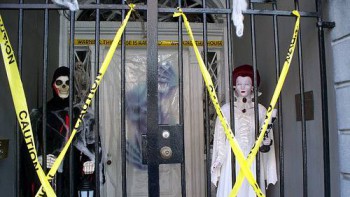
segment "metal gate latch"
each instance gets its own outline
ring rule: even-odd
[[[153,163],[162,164],[169,164],[182,163],[184,160],[184,144],[183,140],[184,130],[184,126],[179,124],[173,125],[169,125],[160,124],[158,127],[158,132],[155,133],[156,135],[150,133],[142,134],[142,163],[145,164]]]
[[[161,148],[160,151],[161,156],[163,159],[167,159],[171,158],[172,154],[172,149],[170,147],[166,146],[165,146]]]

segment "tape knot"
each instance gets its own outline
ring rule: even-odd
[[[136,5],[131,3],[127,6],[129,6],[131,10],[134,10],[135,6]]]

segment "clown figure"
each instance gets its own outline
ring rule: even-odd
[[[249,65],[243,65],[234,69],[232,79],[235,92],[234,113],[234,117],[235,129],[231,128],[235,133],[235,137],[246,159],[257,138],[255,135],[255,118],[254,105],[253,68]],[[217,117],[215,128],[213,147],[213,151],[211,171],[211,180],[214,185],[217,186],[217,197],[228,197],[233,187],[232,180],[231,151],[231,147],[227,139],[223,128],[218,118]],[[269,184],[275,184],[277,181],[275,151],[273,143],[273,138],[272,125],[270,125],[259,152],[260,156],[260,188],[265,194],[265,190]],[[245,179],[238,193],[237,197],[255,197],[256,195],[253,189],[247,180]],[[258,104],[259,122],[259,126],[262,127],[266,113],[266,108],[260,104]],[[221,109],[228,123],[230,123],[230,104],[226,103]],[[253,175],[256,176],[256,160],[254,160],[250,168]],[[240,170],[239,162],[236,162],[235,171],[237,176]],[[259,87],[260,81],[260,77],[257,71],[257,83]],[[276,110],[274,110],[274,114],[276,114]]]

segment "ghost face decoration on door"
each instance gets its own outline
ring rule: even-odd
[[[59,97],[63,99],[68,98],[69,94],[69,80],[68,76],[59,76],[55,81],[53,85],[53,87],[56,93]]]

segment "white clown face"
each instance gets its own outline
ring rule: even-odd
[[[253,90],[252,81],[250,77],[246,77],[238,76],[236,80],[236,86],[235,90],[238,96],[241,97],[246,97],[250,96]]]
[[[63,99],[68,98],[69,94],[69,80],[68,76],[62,76],[58,77],[54,83],[54,89],[58,96]]]

